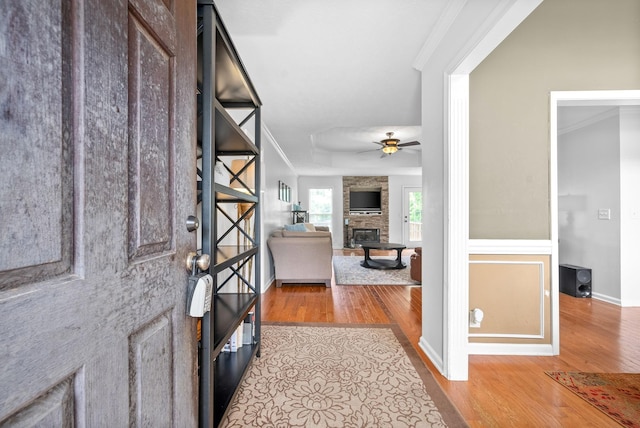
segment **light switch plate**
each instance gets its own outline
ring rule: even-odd
[[[610,220],[611,218],[611,209],[598,209],[598,219],[603,220]]]

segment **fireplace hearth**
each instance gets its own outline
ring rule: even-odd
[[[354,245],[361,245],[364,243],[380,243],[380,229],[374,228],[353,228],[352,231],[352,241]]]

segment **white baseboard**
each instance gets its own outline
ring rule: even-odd
[[[470,355],[510,355],[533,356],[553,356],[552,344],[511,344],[489,343],[469,343],[468,348]]]
[[[620,306],[621,306],[621,300],[618,298],[616,298],[598,293],[592,292],[592,298],[603,301]]]
[[[623,303],[620,298],[616,298],[598,293],[592,293],[592,298],[599,300],[619,306],[624,307],[640,307],[640,300],[627,299]]]
[[[434,365],[439,372],[444,376],[447,376],[444,371],[443,362],[441,358],[433,349],[425,339],[421,336],[419,340],[419,346],[425,354]]]
[[[640,300],[636,300],[628,299],[621,304],[622,307],[640,307]]]
[[[261,291],[261,293],[265,293],[275,282],[275,275],[272,275],[268,280],[265,286],[264,283]]]

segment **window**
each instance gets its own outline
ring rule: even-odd
[[[326,226],[331,228],[333,211],[332,208],[332,188],[325,188],[323,189],[309,189],[309,222],[317,226]]]

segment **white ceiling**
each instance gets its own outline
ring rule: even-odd
[[[263,103],[262,120],[300,175],[380,175],[421,173],[421,146],[408,148],[390,156],[382,154],[372,142],[386,138],[385,133],[391,131],[403,142],[420,140],[421,103],[420,72],[411,66],[446,5],[446,0],[284,0],[216,0],[216,5]]]

